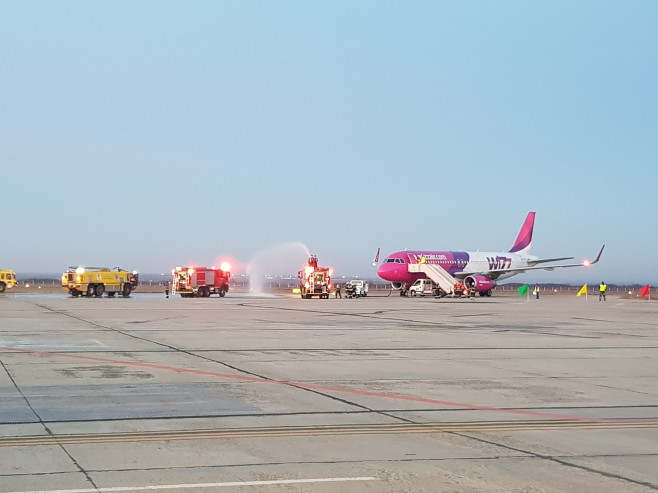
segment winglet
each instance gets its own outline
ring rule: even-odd
[[[535,216],[535,212],[529,212],[518,235],[516,240],[513,246],[508,252],[518,252],[522,251],[527,252],[530,250]]]
[[[585,261],[584,265],[587,266],[593,265],[593,264],[597,263],[600,259],[603,251],[605,247],[605,244],[604,244],[598,254],[595,260],[590,262],[589,261]]]

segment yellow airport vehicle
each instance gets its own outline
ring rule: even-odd
[[[67,272],[63,273],[61,281],[63,288],[68,290],[69,294],[74,297],[83,295],[89,297],[102,297],[105,292],[109,297],[114,297],[118,292],[124,297],[128,297],[138,284],[138,275],[136,271],[130,272],[119,268],[111,269],[104,267],[74,267],[68,267]]]
[[[14,271],[6,269],[0,269],[0,293],[2,293],[8,288],[10,289],[17,286],[17,282]]]

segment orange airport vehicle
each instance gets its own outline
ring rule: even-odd
[[[208,297],[212,294],[216,294],[223,298],[229,290],[230,266],[228,263],[223,263],[220,268],[192,267],[177,267],[172,270],[172,295],[179,294],[183,297]]]
[[[322,267],[318,267],[318,260],[316,255],[311,255],[308,261],[308,265],[298,272],[298,276],[300,279],[300,287],[301,297],[308,300],[314,296],[321,298],[327,299],[332,288],[331,279],[333,272],[331,268]]]
[[[139,285],[137,271],[130,272],[119,268],[112,269],[104,267],[77,267],[73,266],[68,268],[67,272],[62,274],[61,283],[63,288],[68,290],[69,294],[75,297],[82,295],[89,297],[102,297],[103,293],[107,293],[108,297],[114,297],[118,292],[124,297],[128,297],[133,290]]]

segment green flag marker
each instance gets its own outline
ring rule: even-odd
[[[528,284],[524,284],[518,288],[518,292],[520,296],[522,296],[528,293],[529,289],[529,285]]]

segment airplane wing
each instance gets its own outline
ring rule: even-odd
[[[598,262],[602,254],[605,245],[603,245],[596,258],[594,261],[586,260],[580,263],[552,265],[542,265],[538,266],[535,264],[571,259],[574,257],[534,260],[532,265],[525,267],[502,269],[496,269],[480,272],[458,272],[454,274],[454,277],[459,278],[463,278],[469,275],[480,274],[495,279],[506,273],[520,273],[531,270],[546,270],[551,271],[557,268],[582,267],[588,267]]]
[[[556,261],[569,260],[573,259],[575,257],[563,257],[559,258],[555,258],[545,259],[533,260],[532,262],[528,262],[534,265],[541,263],[556,262]]]

